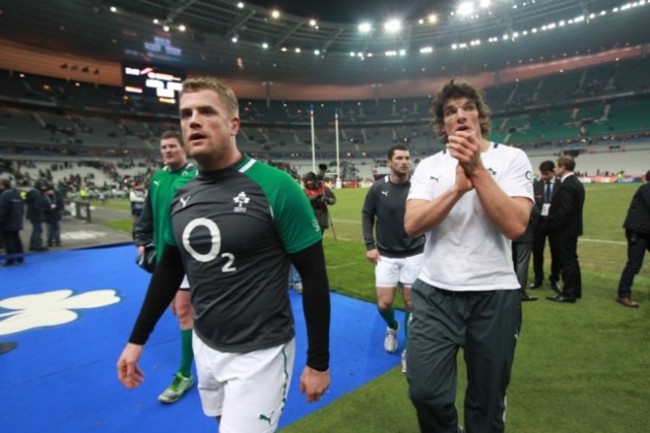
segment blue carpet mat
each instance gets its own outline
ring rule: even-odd
[[[157,402],[157,396],[171,381],[179,361],[179,333],[176,319],[168,311],[162,318],[146,347],[140,364],[146,375],[144,384],[136,390],[127,390],[117,381],[115,365],[128,336],[143,299],[150,276],[134,264],[135,249],[131,245],[98,249],[55,252],[30,256],[24,265],[0,269],[0,341],[16,341],[20,344],[14,351],[0,356],[0,424],[2,432],[13,433],[57,432],[75,433],[98,432],[122,433],[127,431],[165,433],[216,431],[215,421],[203,415],[196,387],[181,401],[169,406]],[[290,395],[279,426],[285,426],[319,409],[400,364],[398,353],[391,355],[383,351],[384,322],[378,316],[375,305],[332,293],[331,362],[332,384],[326,396],[317,403],[308,404],[299,392],[298,382],[305,360],[305,330],[300,295],[291,292],[297,331],[297,353]]]

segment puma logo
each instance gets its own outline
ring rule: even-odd
[[[381,195],[382,194],[387,197],[388,195],[388,191],[381,191]]]
[[[259,414],[258,418],[259,419],[257,420],[269,422],[268,423],[270,427],[272,421],[271,419],[274,413],[273,411],[269,416],[268,416],[264,414]]]
[[[159,186],[159,181],[155,180],[153,181],[154,185]]]
[[[437,182],[439,181],[439,177],[430,176],[430,179],[435,181]]]
[[[181,197],[179,200],[183,208],[184,208],[191,197],[192,196],[188,196],[186,197]]]

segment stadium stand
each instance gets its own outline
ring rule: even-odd
[[[493,110],[493,125],[491,139],[524,148],[534,159],[540,153],[546,156],[574,150],[580,154],[586,172],[632,170],[642,170],[634,163],[646,149],[650,127],[650,99],[649,80],[643,71],[650,67],[650,59],[635,58],[552,75],[485,88],[486,97]],[[177,129],[175,107],[160,105],[154,100],[140,95],[126,98],[120,88],[0,71],[0,138],[5,156],[14,152],[29,156],[126,157],[142,160],[158,158],[156,139],[163,130]],[[243,150],[259,158],[296,162],[297,172],[302,172],[300,161],[311,157],[311,110],[314,114],[314,145],[318,160],[336,158],[335,113],[339,115],[339,150],[342,160],[366,168],[359,161],[382,159],[387,148],[398,142],[408,144],[415,159],[440,149],[440,145],[432,130],[431,95],[411,98],[346,101],[274,101],[240,100],[242,123],[240,142]],[[625,157],[616,159],[620,166],[612,167],[606,156],[612,152],[627,152]],[[350,177],[371,178],[368,170],[347,171]],[[632,145],[641,141],[640,150]]]

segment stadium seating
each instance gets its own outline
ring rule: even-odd
[[[523,148],[534,158],[569,150],[582,152],[580,158],[589,162],[590,171],[625,169],[621,167],[610,167],[594,155],[629,149],[637,142],[647,143],[650,129],[650,78],[646,72],[650,67],[650,59],[630,59],[486,88],[486,98],[493,111],[491,139]],[[157,139],[165,129],[178,129],[176,107],[157,103],[154,99],[137,95],[125,96],[119,88],[0,71],[0,143],[4,154],[15,152],[32,155],[75,155],[79,157],[116,157],[127,156],[139,159],[158,158]],[[362,101],[276,101],[240,100],[242,125],[238,143],[244,151],[262,159],[310,160],[312,135],[310,113],[313,109],[315,149],[318,160],[336,159],[336,139],[334,127],[334,112],[339,114],[339,150],[341,159],[352,162],[385,158],[386,149],[396,143],[409,144],[413,158],[425,156],[442,148],[432,128],[431,95],[421,97]],[[633,164],[631,160],[623,157],[622,162]]]

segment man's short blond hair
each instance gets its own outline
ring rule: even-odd
[[[212,90],[218,94],[226,105],[232,115],[239,117],[239,107],[237,98],[232,88],[215,78],[211,77],[199,77],[187,79],[183,82],[182,90],[180,95],[182,96],[187,93],[197,92],[203,90]]]

